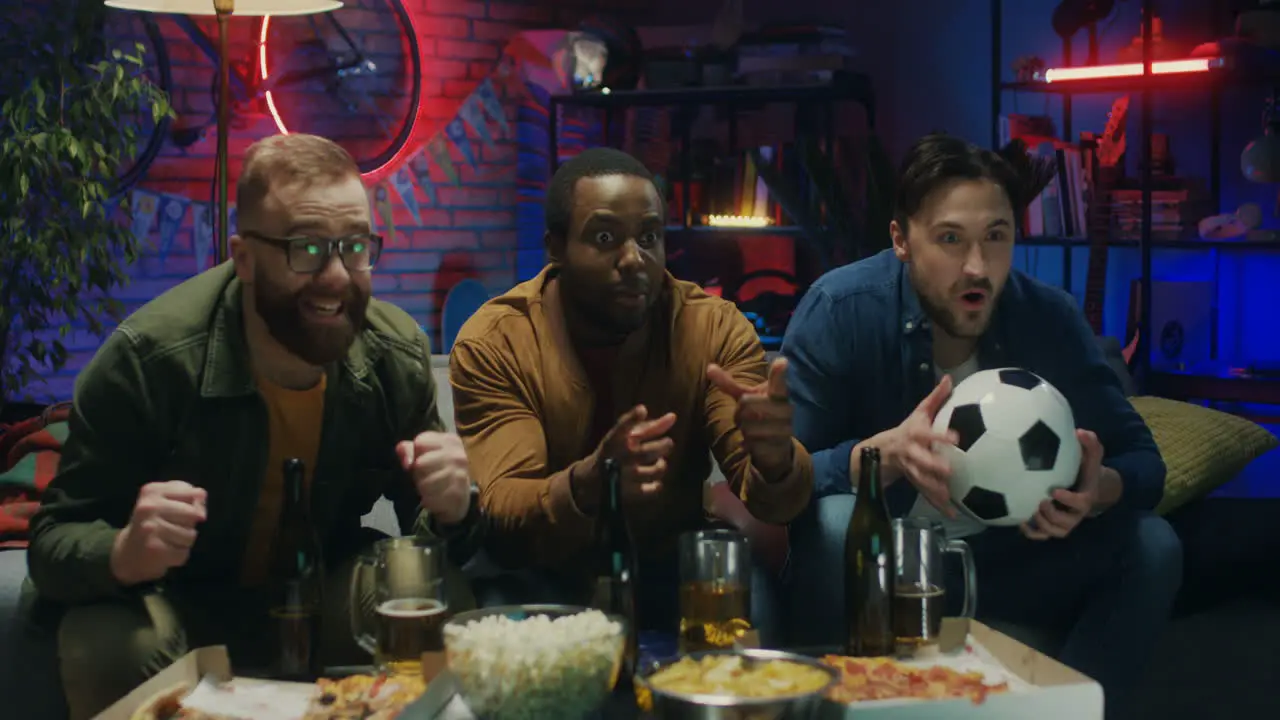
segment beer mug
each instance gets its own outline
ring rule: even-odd
[[[679,652],[683,654],[697,651],[729,648],[750,629],[750,596],[752,564],[747,538],[740,533],[725,529],[709,529],[684,533],[679,540],[680,572],[679,607],[680,611]]]
[[[449,615],[444,580],[445,551],[443,545],[411,537],[401,537],[379,541],[358,558],[351,580],[350,603],[352,631],[357,644],[371,654],[379,670],[396,674],[423,675],[423,653],[443,652],[442,626]]]
[[[957,539],[947,540],[941,525],[933,520],[909,517],[892,520],[896,564],[892,617],[896,642],[901,649],[914,649],[937,642],[946,605],[944,554],[960,555],[964,573],[964,595],[961,617],[972,618],[976,607],[976,576],[972,553],[966,542]]]

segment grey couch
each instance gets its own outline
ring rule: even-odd
[[[62,720],[68,715],[60,684],[56,654],[56,637],[30,621],[26,609],[20,607],[21,588],[26,575],[26,550],[0,550],[0,720]],[[447,376],[447,357],[433,357],[433,371],[439,391],[438,398],[440,414],[449,429],[453,429],[453,404]],[[392,535],[399,533],[392,505],[384,499],[380,501],[363,520],[364,524]]]
[[[1280,711],[1280,702],[1270,690],[1280,671],[1280,607],[1274,558],[1280,555],[1280,536],[1274,519],[1280,516],[1280,501],[1208,500],[1191,504],[1170,517],[1184,542],[1186,558],[1184,587],[1175,619],[1149,667],[1141,720],[1188,720],[1226,716],[1273,717]],[[4,720],[62,720],[66,715],[57,672],[54,640],[26,623],[18,612],[19,591],[26,571],[25,551],[0,549],[0,717]],[[441,415],[451,427],[453,410],[444,357],[434,361]],[[367,525],[394,533],[394,518],[384,501],[365,519]],[[1103,340],[1103,347],[1130,393],[1133,385],[1114,341]],[[1050,650],[1058,639],[1031,635],[1019,628],[1001,627],[1006,632],[1035,647]],[[1246,662],[1223,662],[1244,655]]]

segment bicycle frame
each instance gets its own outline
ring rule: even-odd
[[[242,103],[263,96],[277,86],[286,86],[329,75],[341,77],[354,68],[360,67],[366,63],[366,59],[358,46],[345,29],[336,19],[330,15],[325,19],[332,24],[350,50],[352,59],[344,63],[332,63],[327,66],[300,71],[289,71],[274,74],[270,77],[260,81],[239,71],[234,67],[229,67],[231,89],[234,100]],[[189,15],[170,15],[177,25],[216,68],[219,54],[213,39],[208,36]],[[262,22],[268,23],[271,18],[265,17]],[[265,47],[265,32],[261,44]]]
[[[165,13],[181,32],[169,35],[168,42],[180,42],[183,34],[207,60],[215,80],[211,89],[214,108],[218,110],[220,91],[216,69],[223,65],[227,70],[227,113],[236,113],[238,105],[264,100],[264,112],[272,118],[280,134],[290,134],[285,119],[278,110],[273,96],[288,86],[319,79],[328,93],[345,80],[381,71],[336,15],[328,14],[323,21],[342,39],[334,42],[329,32],[316,33],[318,42],[302,40],[285,55],[300,59],[295,71],[286,57],[268,58],[268,37],[273,18],[265,15],[257,26],[256,63],[237,62],[220,63],[220,42],[217,34],[205,32],[189,15]],[[402,161],[411,150],[421,99],[422,66],[414,17],[404,6],[403,0],[382,0],[386,12],[399,24],[406,47],[402,58],[407,64],[410,86],[406,99],[409,105],[399,131],[393,133],[386,148],[374,156],[356,158],[362,175],[369,182],[381,177],[386,168]],[[127,170],[122,171],[112,194],[123,192],[138,182],[159,155],[166,141],[172,140],[185,147],[203,134],[210,123],[183,125],[181,140],[171,129],[171,119],[163,116],[149,135],[146,144]],[[155,82],[167,93],[174,93],[172,74],[165,35],[158,22],[161,15],[140,18],[147,38],[155,50]],[[315,18],[312,27],[321,21]]]

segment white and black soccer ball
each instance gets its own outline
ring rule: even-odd
[[[955,446],[941,445],[939,449],[951,464],[950,490],[954,505],[980,522],[992,526],[1015,526],[1029,520],[1054,488],[1071,488],[1076,482],[1082,451],[1075,434],[1076,427],[1070,405],[1061,393],[1041,377],[1025,369],[1005,368],[976,372],[958,385],[937,415],[933,425],[934,432],[954,431],[959,438]]]

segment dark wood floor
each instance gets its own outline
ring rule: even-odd
[[[1236,600],[1176,621],[1164,635],[1153,658],[1141,696],[1141,708],[1133,720],[1208,720],[1218,718],[1280,718],[1280,694],[1275,686],[1280,669],[1280,602],[1254,596]],[[1275,573],[1277,566],[1274,562],[1268,570]]]

